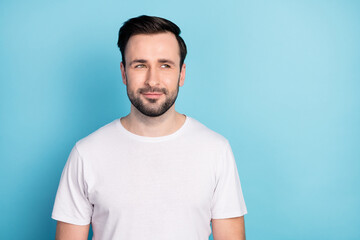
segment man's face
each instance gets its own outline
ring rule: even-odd
[[[127,94],[133,106],[144,115],[152,117],[160,116],[169,109],[174,107],[174,103],[177,97],[179,86],[184,85],[185,73],[185,63],[180,70],[180,56],[178,43],[175,36],[171,33],[146,34],[141,34],[130,37],[125,50],[125,56],[126,66],[121,63],[122,78],[127,87]]]

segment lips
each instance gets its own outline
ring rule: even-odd
[[[159,98],[164,94],[160,92],[145,92],[141,94],[143,95],[147,98],[155,99]]]

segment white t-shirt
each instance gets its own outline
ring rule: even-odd
[[[140,240],[144,239],[165,240],[207,240],[211,233],[210,220],[215,219],[228,218],[241,216],[247,213],[236,165],[230,145],[224,137],[210,130],[193,118],[187,117],[184,125],[174,133],[163,137],[143,137],[127,131],[117,119],[77,142],[71,152],[62,174],[52,214],[52,219],[78,225],[92,224],[93,232],[93,240]]]

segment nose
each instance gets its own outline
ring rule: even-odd
[[[153,86],[159,85],[159,76],[158,71],[154,68],[149,68],[147,72],[146,81],[145,83],[151,87],[155,87]]]

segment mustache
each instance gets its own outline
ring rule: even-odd
[[[142,88],[138,89],[138,93],[142,94],[143,93],[156,92],[160,92],[165,94],[169,93],[168,92],[166,88],[159,88],[145,87],[147,88]]]

